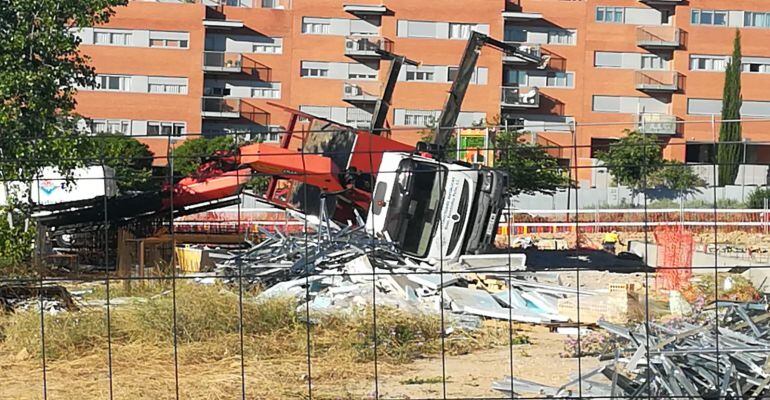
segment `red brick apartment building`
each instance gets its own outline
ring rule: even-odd
[[[419,67],[407,66],[400,76],[388,122],[406,141],[416,141],[418,130],[436,116],[443,105],[456,67],[472,28],[548,57],[548,65],[539,67],[489,48],[483,51],[458,124],[469,125],[481,119],[495,117],[537,133],[540,142],[565,147],[556,155],[571,159],[573,138],[578,146],[578,165],[590,166],[592,154],[627,129],[643,130],[664,139],[666,156],[689,162],[707,162],[716,129],[709,121],[720,112],[724,69],[736,28],[743,36],[743,116],[770,119],[770,8],[765,0],[461,0],[457,1],[357,0],[165,0],[135,1],[120,9],[107,26],[80,30],[84,51],[92,57],[101,88],[79,92],[79,113],[94,119],[94,129],[140,136],[157,152],[163,153],[168,135],[199,133],[211,135],[237,131],[262,132],[269,141],[278,138],[268,133],[286,123],[286,113],[266,103],[277,102],[351,125],[366,123],[390,64],[370,49],[375,45],[422,62]],[[770,163],[770,122],[744,123],[748,163]],[[590,181],[590,167],[579,170],[582,182]],[[573,135],[569,127],[574,120],[578,126]]]

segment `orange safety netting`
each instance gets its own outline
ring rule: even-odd
[[[658,246],[657,257],[657,264],[656,288],[661,289],[678,290],[687,285],[692,275],[692,259],[693,255],[694,241],[692,232],[685,230],[680,227],[659,227],[654,234],[655,240]]]

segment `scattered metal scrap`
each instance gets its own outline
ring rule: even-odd
[[[598,323],[602,328],[623,340],[622,348],[611,349],[601,358],[611,361],[557,388],[510,377],[493,383],[492,388],[508,395],[536,394],[547,398],[560,397],[572,398],[594,396],[629,399],[654,397],[660,398],[743,399],[769,398],[770,394],[770,314],[767,310],[767,304],[719,302],[704,317],[705,321],[699,322],[678,321],[667,324],[652,322],[632,329],[603,322]]]
[[[311,225],[315,233],[306,235],[261,231],[265,239],[244,252],[222,255],[210,254],[211,258],[219,259],[214,273],[231,283],[241,282],[249,287],[257,285],[265,289],[259,297],[288,296],[296,297],[301,307],[307,306],[316,311],[335,309],[342,310],[375,302],[379,305],[386,305],[400,308],[439,312],[443,300],[444,307],[456,314],[533,323],[564,323],[568,319],[559,315],[556,307],[558,299],[576,295],[574,289],[536,282],[530,273],[514,272],[525,268],[524,255],[497,255],[465,256],[456,262],[446,263],[429,263],[412,258],[402,252],[389,240],[368,235],[361,227],[339,227],[322,222]]]
[[[9,283],[7,284],[0,284],[0,308],[7,312],[16,310],[43,306],[43,309],[47,311],[59,311],[63,310],[74,311],[78,309],[71,295],[64,286],[54,285],[48,285],[42,286],[31,284]]]

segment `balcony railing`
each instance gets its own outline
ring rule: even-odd
[[[206,118],[229,119],[237,119],[242,118],[250,121],[256,124],[267,126],[270,122],[270,114],[258,107],[242,99],[236,98],[212,97],[202,97],[202,117]]]
[[[636,71],[635,76],[635,85],[638,90],[653,92],[675,92],[681,89],[680,74],[675,71]]]
[[[373,103],[377,101],[379,97],[379,82],[353,82],[349,81],[343,83],[343,92],[342,99],[347,102],[352,104],[359,103]]]
[[[248,55],[244,55],[242,58],[242,72],[250,76],[254,79],[262,81],[267,82],[271,81],[271,77],[272,69],[266,65],[252,58]]]
[[[240,106],[241,100],[237,98],[207,97],[202,97],[202,117],[225,118],[240,118]]]
[[[261,0],[202,0],[202,4],[209,6],[227,6],[236,7],[251,8],[253,4],[252,2],[255,1],[259,2]]]
[[[542,57],[542,50],[540,44],[521,44],[518,48],[521,52],[525,52],[533,56],[538,58]],[[503,61],[507,63],[525,64],[529,63],[529,61],[512,53],[505,53],[503,57]]]
[[[221,72],[240,73],[242,70],[242,55],[238,53],[214,52],[208,51],[203,52],[203,70],[210,72]]]
[[[642,3],[644,3],[650,5],[657,5],[668,6],[681,4],[685,2],[685,0],[638,0]]]
[[[674,135],[678,133],[678,120],[676,116],[668,114],[656,113],[641,113],[636,116],[637,127],[636,128],[637,132],[646,134],[661,135]]]
[[[538,108],[540,104],[540,95],[538,87],[501,87],[501,105],[505,107]]]
[[[345,55],[353,57],[381,57],[377,50],[382,50],[391,52],[393,47],[393,42],[387,38],[370,36],[348,36],[345,41]]]
[[[650,48],[677,48],[682,45],[684,35],[681,29],[669,26],[638,26],[636,30],[637,44],[639,47]]]

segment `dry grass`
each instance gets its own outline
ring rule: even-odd
[[[241,361],[245,368],[247,398],[298,398],[307,393],[308,376],[312,377],[314,398],[359,398],[367,394],[374,372],[375,342],[372,310],[320,316],[309,326],[298,317],[293,299],[276,299],[258,303],[248,296],[243,303],[243,348],[241,353],[238,295],[223,287],[178,284],[176,299],[176,336],[180,397],[196,399],[229,399],[241,396]],[[148,302],[113,309],[110,318],[114,394],[119,398],[175,398],[173,298],[169,295],[152,297]],[[49,398],[104,398],[107,393],[107,313],[101,308],[45,316],[46,361]],[[0,371],[0,398],[38,398],[42,387],[40,315],[34,312],[20,312],[0,319],[0,361],[4,366]],[[393,309],[377,308],[377,359],[380,373],[397,370],[401,364],[439,353],[442,348],[440,319],[436,316],[412,314]],[[490,323],[482,330],[472,333],[455,332],[443,344],[448,354],[463,354],[474,350],[508,343],[508,325]],[[311,361],[308,373],[308,354]]]

